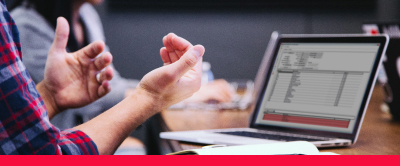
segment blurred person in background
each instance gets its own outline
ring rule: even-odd
[[[71,29],[67,46],[67,51],[72,52],[76,51],[97,40],[106,41],[101,21],[93,5],[101,4],[104,0],[15,0],[14,4],[10,8],[11,14],[17,24],[20,34],[20,39],[23,46],[22,51],[24,54],[24,62],[34,82],[37,83],[44,79],[44,70],[48,52],[55,36],[55,29],[58,17],[62,17],[66,18]],[[71,128],[89,120],[115,105],[133,92],[133,90],[139,82],[139,80],[124,78],[114,69],[114,76],[110,83],[112,91],[104,97],[87,106],[81,108],[68,110],[61,113],[51,120],[53,124],[62,129]],[[161,154],[161,144],[159,138],[161,116],[158,114],[147,121],[128,137],[126,141],[122,143],[121,147],[117,153],[126,154]],[[216,81],[203,85],[199,92],[195,93],[192,97],[186,100],[188,102],[206,102],[210,100],[220,102],[230,102],[233,96],[233,93],[228,83],[224,80],[216,80]],[[176,55],[172,55],[172,61],[181,58]],[[110,51],[106,45],[105,52]],[[110,65],[113,69],[113,64]]]

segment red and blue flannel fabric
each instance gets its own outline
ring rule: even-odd
[[[45,105],[40,95],[36,89],[35,85],[22,62],[22,56],[21,47],[18,30],[13,20],[7,11],[4,0],[0,0],[0,85],[0,154],[16,155],[17,154],[70,154],[74,155],[83,154],[98,154],[97,148],[93,141],[85,134],[81,131],[70,129],[61,131],[52,125],[49,120]]]

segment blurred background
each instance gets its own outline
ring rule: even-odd
[[[144,0],[107,0],[102,4],[96,7],[102,19],[107,40],[106,42],[114,56],[115,67],[123,77],[140,79],[148,72],[162,65],[158,50],[163,46],[161,41],[163,36],[171,31],[195,44],[203,44],[206,49],[204,60],[210,62],[215,78],[224,78],[228,80],[239,79],[254,79],[266,48],[272,31],[276,30],[282,33],[309,34],[336,33],[334,34],[362,33],[361,25],[366,22],[389,21],[400,20],[400,1],[393,0],[268,0]],[[11,4],[14,0],[6,0],[7,5]]]

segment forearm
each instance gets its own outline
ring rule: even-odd
[[[158,101],[155,96],[151,96],[150,94],[145,91],[140,89],[136,89],[133,95],[126,98],[118,104],[107,111],[101,114],[88,122],[74,128],[82,131],[88,135],[94,141],[98,148],[100,154],[105,155],[109,154],[113,154],[118,147],[129,134],[132,131],[146,120],[161,110],[162,108],[160,107],[161,103],[157,102]]]

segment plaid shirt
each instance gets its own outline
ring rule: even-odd
[[[13,20],[7,11],[4,0],[0,0],[0,93],[0,154],[7,154],[11,155],[20,154],[98,154],[97,148],[93,141],[83,132],[71,129],[61,131],[52,125],[49,120],[45,105],[40,95],[36,89],[35,85],[22,62],[22,56],[21,47],[18,30]]]

